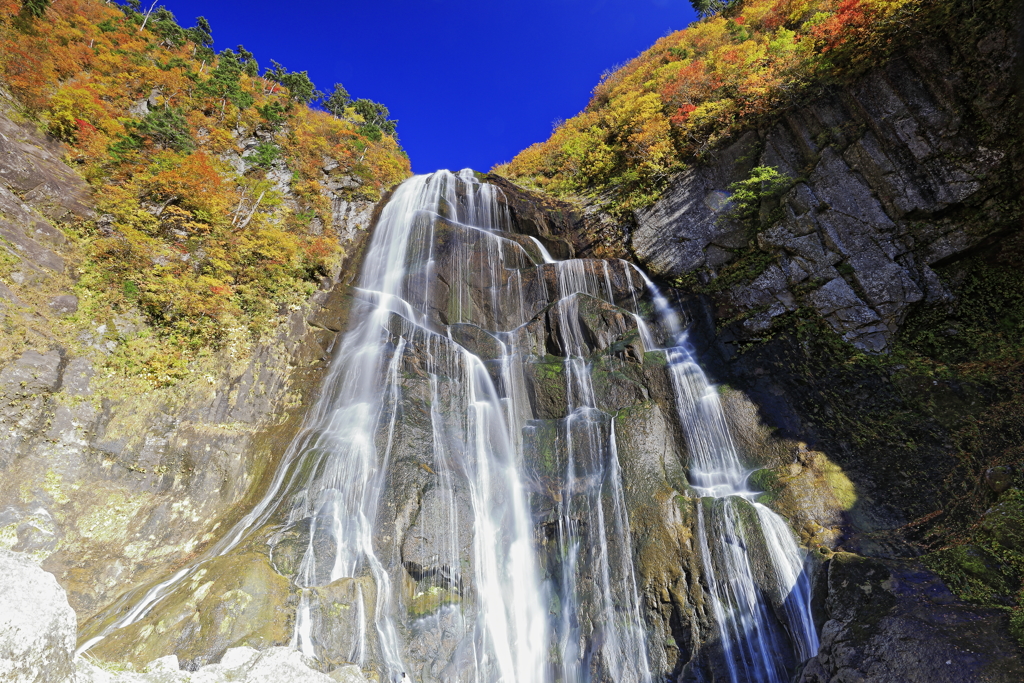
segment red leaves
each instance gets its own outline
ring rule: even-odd
[[[692,104],[685,104],[677,110],[676,114],[671,117],[670,120],[673,125],[680,126],[687,120],[692,112],[696,110],[696,106]]]
[[[680,68],[672,80],[663,87],[660,93],[662,101],[669,107],[679,108],[686,106],[691,106],[693,101],[698,101],[709,95],[712,90],[720,85],[719,80],[709,73],[703,61],[699,60],[694,60],[689,64]]]
[[[46,107],[54,84],[57,79],[53,73],[52,64],[44,42],[35,40],[30,36],[18,35],[4,46],[3,64],[7,81],[13,91],[26,106],[32,109],[39,110]]]
[[[812,35],[823,43],[820,50],[824,53],[838,47],[869,27],[870,18],[864,10],[861,0],[841,0],[836,13],[812,29]]]

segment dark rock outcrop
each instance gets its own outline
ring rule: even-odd
[[[872,353],[886,350],[913,303],[938,302],[950,297],[932,268],[957,257],[1009,230],[1019,229],[1017,179],[1022,162],[1016,124],[1015,71],[1020,59],[1013,30],[998,28],[969,55],[939,41],[910,50],[843,87],[790,110],[773,126],[745,134],[679,175],[656,205],[639,212],[628,236],[632,254],[654,274],[668,279],[695,272],[707,285],[743,256],[758,252],[765,264],[757,277],[726,286],[712,296],[721,319],[741,318],[729,331],[737,339],[756,338],[770,327],[774,318],[803,306],[815,309],[843,338]],[[762,204],[759,233],[730,218],[729,185],[745,179],[753,166],[770,166],[792,179],[793,187],[778,200],[768,199]],[[964,81],[988,79],[979,94]]]
[[[1024,679],[1024,656],[1006,632],[1007,611],[981,608],[957,600],[939,578],[913,562],[876,560],[839,552],[825,562],[819,576],[817,613],[821,622],[821,648],[818,655],[805,664],[799,683],[837,683],[849,681],[870,681],[880,683],[961,683],[969,681],[1009,682]]]

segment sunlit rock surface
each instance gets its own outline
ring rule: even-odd
[[[65,594],[52,575],[44,571],[26,555],[0,549],[0,680],[12,683],[46,683],[74,679],[73,655],[76,633],[76,617],[68,602]]]
[[[326,673],[311,667],[312,662],[294,649],[278,647],[260,651],[247,646],[227,650],[219,662],[192,669],[182,669],[176,656],[170,655],[155,660],[138,672],[121,670],[114,666],[102,667],[82,658],[76,661],[77,683],[284,683],[364,683],[368,681],[359,668],[351,665],[340,667]]]
[[[970,100],[955,85],[965,78],[952,47],[943,44],[921,45],[848,85],[794,109],[769,129],[749,132],[678,175],[659,202],[637,213],[635,228],[626,228],[632,254],[656,275],[669,278],[695,271],[704,282],[713,282],[717,274],[751,248],[770,257],[771,264],[753,282],[729,285],[713,298],[725,317],[743,317],[728,333],[738,339],[756,337],[771,326],[773,318],[810,305],[844,338],[870,353],[886,351],[913,304],[922,301],[939,302],[949,296],[932,267],[959,256],[1010,227],[1012,219],[1004,204],[1004,194],[1012,185],[1015,138],[1005,106],[1016,85],[1011,67],[1021,56],[1011,30],[992,31],[982,51],[973,54],[977,67],[993,69],[982,99]],[[729,186],[746,178],[754,166],[771,166],[794,180],[794,186],[775,204],[762,207],[762,217],[778,208],[780,214],[752,240],[747,228],[729,218]]]

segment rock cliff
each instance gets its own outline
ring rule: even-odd
[[[666,279],[692,274],[710,291],[717,318],[730,323],[728,335],[738,340],[759,338],[771,328],[773,320],[800,307],[812,308],[853,345],[871,352],[886,351],[914,303],[939,303],[951,296],[933,269],[1019,227],[1019,172],[1021,165],[1017,105],[1021,57],[1017,32],[1001,26],[987,33],[977,45],[957,48],[939,41],[910,49],[885,65],[788,111],[773,126],[749,131],[681,174],[655,205],[637,213],[636,225],[628,230],[629,250],[647,268]],[[755,229],[730,217],[729,187],[747,178],[753,167],[772,167],[791,179],[791,189],[762,201]],[[749,263],[741,278],[728,277],[744,259]]]
[[[1015,502],[1024,468],[1016,442],[1022,435],[1019,338],[1020,300],[1016,275],[1022,260],[1021,146],[1022,6],[1007,2],[1009,22],[977,29],[950,25],[859,76],[825,85],[759,128],[747,130],[689,165],[655,204],[620,224],[592,209],[562,206],[557,219],[527,221],[525,230],[547,239],[561,238],[573,254],[631,259],[675,286],[675,301],[691,320],[691,340],[705,364],[726,388],[726,405],[742,449],[765,468],[753,478],[810,547],[836,548],[876,559],[840,553],[818,569],[821,653],[807,664],[802,681],[879,680],[1013,680],[1021,675],[1020,647],[1009,633],[1010,616],[1019,614],[1019,543],[984,530],[982,519],[1020,527]],[[743,184],[761,190],[752,207],[736,207],[731,194]],[[779,172],[779,185],[749,182],[767,168]],[[992,342],[1005,328],[1010,342]]]
[[[316,392],[320,373],[347,308],[346,284],[372,218],[374,204],[339,200],[327,166],[324,190],[333,207],[335,227],[351,257],[345,267],[331,273],[303,306],[281,312],[277,331],[256,343],[240,338],[198,363],[188,379],[166,387],[115,370],[118,357],[128,345],[142,343],[151,333],[141,312],[113,312],[77,281],[84,250],[74,227],[78,221],[104,220],[93,211],[90,188],[63,160],[64,147],[21,121],[15,104],[0,96],[0,234],[3,244],[0,296],[4,327],[0,353],[0,547],[30,553],[68,589],[71,603],[83,621],[134,587],[160,576],[209,544],[244,510],[302,419],[302,408]]]
[[[821,650],[795,673],[801,683],[855,680],[1017,681],[1024,675],[1021,653],[1007,626],[1020,614],[1022,437],[1020,362],[1002,355],[978,371],[966,326],[971,297],[1000,286],[976,284],[993,268],[1011,270],[1022,265],[1020,136],[1021,30],[996,26],[970,42],[937,39],[791,107],[766,126],[744,132],[676,177],[663,197],[627,224],[529,194],[496,177],[513,228],[500,236],[534,260],[516,276],[529,316],[512,334],[529,358],[517,387],[526,437],[523,450],[543,567],[554,574],[561,565],[552,539],[563,494],[556,481],[566,459],[568,325],[578,329],[592,377],[595,409],[614,417],[638,588],[653,668],[667,679],[689,681],[719,675],[704,573],[694,548],[695,503],[686,472],[688,453],[662,358],[644,348],[627,307],[644,298],[627,267],[608,280],[614,304],[575,292],[570,315],[549,298],[560,278],[529,237],[557,258],[618,255],[639,263],[668,286],[691,326],[690,342],[723,386],[719,394],[739,452],[764,502],[788,520],[811,556]],[[357,259],[328,276],[305,304],[281,313],[276,333],[251,344],[241,339],[196,364],[192,378],[159,388],[115,371],[119,350],[147,334],[141,315],[106,311],[77,286],[75,221],[96,220],[86,184],[61,160],[62,148],[24,124],[7,104],[0,116],[0,296],[6,333],[0,354],[0,546],[30,554],[64,586],[81,621],[124,608],[137,592],[188,566],[263,495],[287,445],[302,425],[352,301],[347,291]],[[439,221],[438,271],[428,323],[446,334],[412,336],[393,318],[387,343],[400,349],[393,450],[374,540],[401,597],[403,653],[416,675],[445,679],[466,655],[453,604],[472,614],[479,596],[458,571],[473,542],[465,522],[449,535],[452,516],[471,519],[468,490],[439,483],[445,451],[461,448],[456,427],[435,439],[434,404],[462,400],[455,382],[438,395],[435,351],[457,345],[474,353],[495,378],[501,342],[482,328],[510,329],[513,313],[494,309],[489,293],[511,282],[460,271],[458,258],[476,258],[491,247],[477,241],[451,248],[460,225]],[[280,518],[183,581],[160,609],[103,641],[97,656],[153,663],[149,674],[116,674],[79,662],[79,680],[222,680],[292,670],[304,680],[325,680],[294,653],[272,648],[292,642],[296,607],[303,600],[311,619],[331,640],[314,644],[334,680],[363,678],[347,663],[362,631],[375,648],[373,616],[351,616],[378,590],[369,573],[298,587],[302,549],[314,544],[309,518]],[[375,207],[341,200],[346,182],[325,162],[323,178],[336,229],[350,254],[358,255]],[[757,169],[772,168],[782,180],[741,219],[729,193]],[[986,301],[997,324],[1023,330],[1017,305]],[[588,615],[580,631],[588,642],[602,639],[602,623]],[[593,581],[581,585],[583,612],[593,608]],[[0,667],[23,657],[0,652]],[[462,321],[463,304],[479,317]]]

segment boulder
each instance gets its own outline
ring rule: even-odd
[[[8,399],[21,396],[55,391],[60,384],[61,378],[61,356],[57,350],[51,350],[44,354],[34,350],[27,350],[17,360],[0,371],[0,388]]]
[[[76,615],[69,605],[66,595],[53,576],[39,567],[25,555],[0,549],[0,679],[8,683],[38,683],[75,680],[74,654],[77,625]]]
[[[1005,548],[1018,552],[1024,552],[1024,494],[1017,490],[1010,490],[1000,502],[988,510],[981,518],[981,529],[989,537]]]
[[[128,661],[140,664],[172,651],[197,668],[216,660],[228,649],[245,644],[266,648],[288,643],[292,636],[292,625],[286,616],[289,593],[288,581],[274,571],[265,556],[245,552],[211,559],[169,593],[159,607],[144,618],[109,635],[89,650],[95,657],[109,662]]]
[[[1004,466],[989,468],[984,475],[984,482],[986,486],[996,494],[1002,493],[1012,486],[1014,478],[1014,471],[1012,467]]]
[[[78,311],[78,300],[76,296],[72,295],[61,295],[55,297],[49,302],[49,306],[52,311],[58,315],[63,316],[70,315]]]

